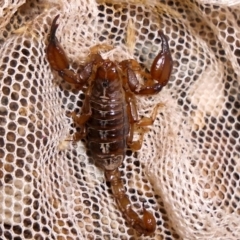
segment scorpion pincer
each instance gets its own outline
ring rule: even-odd
[[[96,165],[104,170],[106,179],[110,183],[112,192],[118,206],[129,225],[130,225],[141,234],[148,235],[154,233],[156,226],[156,221],[153,215],[143,207],[143,217],[141,218],[132,208],[130,200],[126,194],[124,184],[119,169],[124,159],[127,146],[136,151],[140,149],[143,141],[143,133],[138,141],[133,140],[134,131],[134,126],[140,127],[144,131],[148,125],[152,125],[156,117],[158,108],[160,104],[155,107],[151,116],[139,119],[137,109],[135,94],[146,95],[158,93],[168,82],[172,69],[172,60],[168,44],[165,35],[159,30],[159,35],[161,39],[162,47],[160,52],[154,60],[149,73],[142,71],[140,65],[134,60],[125,60],[121,62],[114,62],[107,59],[103,59],[100,54],[92,54],[91,59],[82,69],[78,74],[69,69],[69,62],[55,35],[58,25],[56,24],[59,14],[53,20],[49,37],[49,42],[47,48],[47,55],[51,68],[57,71],[60,76],[66,81],[74,85],[85,92],[85,97],[80,116],[75,113],[72,114],[73,119],[76,124],[80,125],[80,131],[74,135],[74,140],[79,140],[86,137],[89,150]],[[136,76],[136,72],[141,73],[146,80],[144,84],[140,84]]]

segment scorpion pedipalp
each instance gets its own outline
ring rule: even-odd
[[[49,43],[47,49],[47,57],[51,66],[54,70],[59,71],[66,69],[70,66],[69,65],[68,59],[64,51],[58,41],[58,40],[55,35],[58,27],[58,23],[57,25],[56,23],[59,17],[59,15],[57,15],[53,20],[50,32],[48,39]]]
[[[151,68],[150,73],[141,70],[142,68],[138,62],[132,59],[130,60],[125,60],[120,63],[120,65],[125,72],[127,76],[125,81],[127,81],[130,89],[133,93],[143,95],[149,95],[155,94],[161,91],[161,90],[168,82],[172,71],[173,65],[171,54],[167,40],[165,36],[162,31],[158,31],[162,44],[162,48],[155,58],[152,64]],[[135,73],[135,72],[139,73],[147,81],[142,85],[140,84]]]

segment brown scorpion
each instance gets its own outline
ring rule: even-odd
[[[158,93],[168,82],[172,69],[172,60],[168,44],[165,36],[160,30],[158,33],[161,39],[162,49],[153,61],[150,72],[142,71],[139,64],[134,60],[125,60],[121,62],[114,62],[107,59],[103,59],[100,54],[92,54],[89,62],[77,73],[69,69],[69,62],[65,53],[55,36],[58,24],[56,24],[59,14],[53,20],[48,40],[47,55],[51,68],[57,71],[60,76],[66,81],[79,87],[79,89],[84,91],[85,97],[80,116],[75,113],[72,114],[73,119],[76,124],[80,125],[80,131],[75,134],[74,140],[78,140],[86,137],[89,150],[96,165],[104,170],[106,179],[110,183],[112,192],[118,206],[126,220],[131,226],[141,234],[148,235],[154,233],[156,226],[156,221],[153,215],[143,207],[143,216],[141,219],[138,215],[132,208],[131,203],[126,193],[123,181],[119,169],[124,159],[127,146],[136,151],[140,149],[143,141],[143,133],[138,141],[133,141],[135,126],[142,128],[144,133],[145,126],[152,125],[156,117],[159,105],[155,106],[151,117],[144,117],[139,120],[137,109],[135,94],[146,95]],[[136,76],[136,71],[141,74],[146,80],[144,84],[140,84]]]

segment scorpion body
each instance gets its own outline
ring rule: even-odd
[[[70,83],[74,84],[85,92],[85,98],[80,117],[73,113],[72,115],[74,122],[80,126],[80,131],[74,135],[74,139],[78,140],[86,137],[89,150],[96,165],[104,170],[106,179],[110,183],[112,191],[118,206],[126,220],[131,226],[141,234],[148,235],[154,233],[156,226],[156,221],[153,215],[143,207],[143,216],[141,219],[138,215],[132,208],[131,203],[126,193],[119,169],[125,157],[125,152],[128,145],[133,151],[140,150],[143,140],[143,133],[138,141],[133,141],[134,127],[136,125],[142,127],[144,133],[144,127],[153,124],[160,104],[155,107],[151,117],[138,118],[136,103],[135,94],[154,94],[159,92],[167,83],[171,73],[172,67],[172,61],[166,38],[163,33],[159,32],[162,42],[162,49],[153,62],[150,74],[141,71],[138,63],[133,60],[125,60],[120,63],[102,59],[101,54],[92,54],[91,59],[78,74],[69,70],[69,62],[55,35],[58,26],[56,23],[58,17],[57,15],[53,21],[49,37],[49,43],[47,49],[47,57],[52,68],[57,71],[62,78]],[[139,84],[135,71],[140,72],[147,80],[144,85]]]
[[[89,97],[89,109],[91,109],[91,114],[85,126],[86,128],[87,144],[91,152],[91,156],[96,164],[98,166],[106,170],[113,170],[117,168],[121,165],[125,155],[125,151],[127,144],[127,137],[129,130],[129,123],[127,113],[127,107],[125,101],[125,95],[121,85],[121,81],[118,80],[118,76],[116,68],[112,62],[104,62],[103,66],[99,67],[96,74],[96,78],[92,86],[91,93]]]

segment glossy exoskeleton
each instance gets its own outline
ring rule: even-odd
[[[145,95],[158,93],[167,83],[170,77],[172,66],[172,60],[167,41],[163,33],[159,30],[159,34],[161,41],[162,49],[153,61],[150,73],[141,70],[140,65],[134,60],[125,60],[121,62],[110,61],[109,59],[103,59],[100,54],[92,54],[91,59],[82,69],[79,74],[69,70],[69,62],[55,35],[58,26],[56,22],[59,16],[56,16],[52,23],[47,50],[47,57],[52,68],[57,71],[64,80],[75,85],[84,90],[85,98],[80,116],[72,114],[74,122],[80,125],[80,131],[76,133],[74,139],[77,140],[86,137],[88,147],[95,164],[104,170],[106,179],[110,183],[112,191],[118,206],[126,220],[131,226],[141,234],[148,235],[154,233],[156,226],[156,221],[153,215],[143,207],[143,216],[141,219],[138,215],[132,208],[131,203],[126,194],[124,184],[121,178],[119,169],[124,159],[127,146],[136,151],[141,148],[143,137],[143,133],[138,141],[133,140],[135,125],[144,129],[144,127],[153,124],[157,114],[157,110],[160,105],[155,106],[151,117],[139,119],[136,105],[135,94]],[[146,80],[144,84],[140,84],[136,76],[136,72],[142,74]]]

